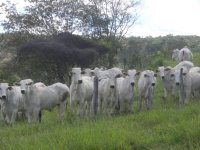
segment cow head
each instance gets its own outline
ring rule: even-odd
[[[0,91],[1,97],[4,101],[5,100],[7,99],[7,95],[6,97],[7,94],[7,91],[9,86],[8,83],[0,83]]]
[[[151,85],[151,86],[155,86],[156,84],[157,79],[156,81],[157,74],[153,72],[155,71],[148,70],[144,73],[144,78],[146,79],[147,83]]]
[[[134,70],[128,70],[126,78],[128,78],[130,85],[133,86],[135,85],[136,75],[139,75],[139,72],[136,72],[135,68]]]
[[[72,82],[76,84],[81,84],[82,83],[82,79],[81,75],[83,72],[82,73],[81,68],[72,68]]]
[[[25,80],[21,80],[17,85],[19,85],[21,89],[21,93],[23,94],[27,94],[26,93],[29,88],[33,83],[33,80],[31,79],[23,79]]]

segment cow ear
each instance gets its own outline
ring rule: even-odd
[[[13,89],[11,85],[10,87],[9,85],[8,90],[12,90]]]
[[[20,86],[20,84],[21,83],[18,82],[14,83],[14,85]]]
[[[154,77],[157,77],[157,74],[155,72]]]
[[[121,74],[118,74],[114,77],[117,78],[121,77]]]
[[[140,73],[139,70],[136,74],[137,75],[141,74]]]
[[[85,73],[84,69],[82,72],[81,70],[81,74],[85,74]]]
[[[182,73],[183,77],[184,76],[188,73],[183,72],[185,73]]]
[[[123,76],[124,74],[125,76],[129,74],[127,72],[123,72]]]
[[[32,85],[33,83],[34,82],[30,82],[26,85]]]
[[[95,74],[94,71],[91,71],[90,74],[92,76],[96,75]]]
[[[163,70],[167,71],[172,70],[170,68],[166,68]]]

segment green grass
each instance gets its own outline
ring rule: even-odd
[[[96,122],[91,121],[90,118],[81,119],[74,116],[70,113],[69,108],[66,110],[66,114],[64,120],[60,121],[57,114],[57,109],[54,109],[53,112],[44,112],[42,123],[30,124],[24,121],[19,121],[12,125],[7,125],[1,121],[0,124],[0,150],[76,150],[105,150],[115,150],[119,149],[126,150],[132,149],[133,150],[177,150],[200,149],[200,101],[192,101],[187,105],[181,108],[178,106],[178,97],[169,97],[165,102],[162,98],[162,88],[159,78],[158,80],[158,84],[155,89],[154,96],[153,106],[151,110],[147,111],[143,108],[141,113],[137,113],[138,103],[137,88],[135,93],[134,110],[133,114],[120,115],[112,117],[98,117]],[[199,64],[198,60],[195,56],[195,65]]]

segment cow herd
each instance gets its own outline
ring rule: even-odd
[[[140,76],[137,83],[139,100],[138,111],[142,111],[142,103],[145,102],[146,109],[148,110],[152,107],[153,93],[155,87],[157,83],[156,77],[159,75],[162,82],[164,91],[163,96],[165,99],[170,94],[175,95],[179,90],[179,103],[182,104],[188,103],[190,96],[194,97],[198,95],[200,90],[200,68],[195,66],[192,62],[193,57],[191,51],[185,46],[182,50],[173,50],[172,58],[173,58],[180,62],[174,67],[166,66],[168,67],[160,66],[155,72],[151,70],[145,70],[140,72],[133,69],[125,71],[116,67],[109,69],[96,68],[90,69],[72,68],[71,72],[71,83],[70,87],[62,83],[56,83],[48,86],[41,82],[34,83],[32,79],[26,79],[22,80],[13,86],[9,86],[8,83],[0,83],[0,100],[1,118],[7,123],[11,124],[15,122],[16,118],[19,113],[23,114],[29,123],[41,121],[41,115],[43,110],[51,110],[58,105],[59,118],[63,119],[67,103],[67,99],[69,98],[70,110],[75,114],[81,117],[94,115],[94,110],[97,109],[97,115],[112,115],[117,113],[132,112],[135,94],[134,89],[136,85],[136,76]],[[97,87],[95,87],[94,78],[98,79]],[[97,104],[95,108],[94,104],[96,99]],[[95,93],[95,88],[98,91]],[[97,99],[94,98],[96,95]]]

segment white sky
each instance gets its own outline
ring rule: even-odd
[[[170,34],[175,35],[196,35],[200,36],[200,0],[141,0],[141,6],[139,12],[138,10],[139,18],[134,26],[130,30],[129,29],[128,36],[139,36],[143,37],[148,36],[162,36]],[[21,8],[26,5],[23,1],[24,0],[11,0],[11,2],[14,2],[19,4],[17,5]],[[4,17],[0,16],[0,19]],[[2,32],[2,29],[0,29],[0,32]],[[4,1],[6,0],[0,0],[2,1],[0,2]]]

